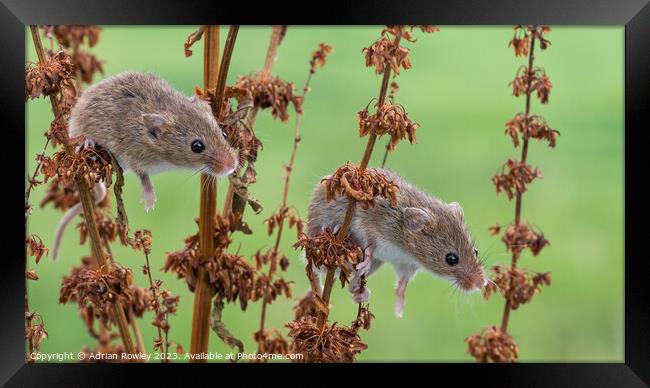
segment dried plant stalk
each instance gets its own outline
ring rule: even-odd
[[[91,244],[91,248],[92,256],[98,268],[111,268],[111,264],[102,248],[102,243],[96,223],[93,198],[91,193],[90,188],[85,180],[77,178],[76,182],[83,210],[83,214]],[[111,309],[112,318],[116,323],[125,348],[128,353],[133,354],[137,353],[137,349],[132,339],[127,318],[122,303],[116,300]],[[47,59],[47,54],[43,48],[39,33],[38,26],[30,26],[31,33],[38,57],[41,64],[46,63]],[[51,94],[50,99],[53,112],[57,118],[61,114],[56,96]],[[71,155],[75,152],[69,144],[63,144],[66,153]]]
[[[271,35],[265,58],[264,66],[259,76],[261,80],[266,80],[270,76],[279,45],[280,45],[286,33],[287,26],[273,26]],[[238,213],[243,215],[246,206],[247,200],[246,196],[248,187],[244,186],[237,191],[235,185],[231,180],[229,184],[224,205],[224,215],[228,212]],[[253,129],[260,106],[254,106],[248,114],[246,118],[246,126]]]
[[[302,114],[297,114],[294,129],[294,133],[292,147],[289,162],[285,167],[284,182],[282,198],[280,208],[275,215],[272,215],[267,221],[270,235],[277,226],[276,240],[273,247],[268,255],[270,261],[267,277],[271,282],[279,264],[282,269],[286,270],[287,263],[283,264],[282,259],[287,259],[280,253],[280,246],[286,219],[289,218],[289,227],[296,226],[299,236],[302,230],[303,223],[288,207],[287,201],[291,178],[301,137],[300,133]],[[304,97],[310,90],[310,82],[318,67],[324,66],[326,57],[332,50],[332,46],[321,43],[318,50],[313,53],[310,62],[310,69],[302,91],[301,98],[304,104]],[[264,299],[262,305],[260,320],[260,327],[256,338],[258,338],[258,352],[262,352],[265,345],[265,325],[266,313],[268,302]],[[278,335],[273,343],[275,348],[280,348],[288,350],[287,342]],[[267,56],[267,65],[268,61],[269,56]]]
[[[226,78],[230,60],[238,31],[239,25],[231,26],[224,48],[221,67],[218,60],[219,46],[219,26],[207,26],[204,32],[204,90],[216,89],[216,97],[213,101],[213,112],[218,113],[222,111],[221,106],[223,104]],[[215,290],[209,285],[208,274],[201,265],[198,270],[197,282],[195,292],[190,353],[199,355],[207,352],[210,328],[210,318],[211,300]],[[215,250],[214,237],[216,214],[216,184],[210,176],[202,173],[201,180],[200,213],[199,218],[199,243],[200,255],[204,259],[213,255]],[[190,362],[207,362],[204,357],[193,357]]]
[[[559,132],[549,127],[541,116],[531,115],[531,98],[534,92],[542,104],[548,103],[551,84],[543,69],[534,67],[535,51],[537,41],[541,50],[545,50],[550,43],[544,36],[551,29],[546,26],[523,26],[519,25],[514,28],[515,32],[510,44],[516,56],[528,56],[528,66],[519,67],[516,78],[511,82],[514,97],[525,95],[525,111],[506,123],[505,134],[511,137],[515,148],[519,146],[519,137],[523,138],[520,160],[508,160],[500,173],[494,176],[492,180],[498,193],[504,191],[509,200],[515,197],[515,209],[514,222],[508,226],[501,239],[512,254],[510,266],[498,265],[491,268],[495,275],[495,279],[483,289],[485,299],[498,289],[505,300],[500,327],[491,326],[479,333],[465,338],[469,353],[479,362],[517,362],[519,349],[514,339],[508,332],[508,327],[511,311],[532,300],[533,296],[540,292],[542,285],[548,286],[551,282],[550,273],[538,273],[518,267],[518,261],[523,250],[528,248],[535,257],[549,243],[542,233],[535,231],[521,216],[523,194],[527,191],[527,185],[540,176],[539,170],[526,164],[530,138],[548,141],[550,147],[555,147]],[[491,236],[501,233],[501,226],[497,224],[489,228]]]

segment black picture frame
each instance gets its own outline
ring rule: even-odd
[[[471,384],[509,386],[572,386],[634,387],[650,385],[650,287],[646,284],[650,274],[643,247],[644,230],[642,222],[647,214],[648,203],[643,186],[645,160],[642,148],[650,98],[650,5],[647,0],[616,0],[540,1],[506,0],[483,2],[469,0],[412,2],[358,0],[353,2],[269,3],[198,1],[192,2],[111,0],[92,3],[84,0],[1,0],[0,11],[0,61],[2,134],[5,146],[1,155],[5,183],[1,192],[6,195],[3,240],[4,255],[1,277],[0,382],[12,386],[96,386],[118,386],[134,381],[132,374],[138,374],[149,384],[160,382],[166,385],[196,383],[200,374],[204,385],[226,384],[223,376],[236,377],[238,385],[249,386],[255,381],[270,385],[306,384],[312,385],[365,384],[369,378],[379,378],[383,383],[441,385]],[[442,364],[266,365],[215,364],[196,366],[181,364],[114,365],[70,364],[24,364],[24,289],[25,254],[22,204],[24,191],[26,157],[24,131],[25,109],[23,90],[25,57],[25,26],[37,24],[176,24],[232,24],[375,24],[502,25],[525,24],[574,25],[625,25],[625,359],[623,363],[486,365],[480,364]]]

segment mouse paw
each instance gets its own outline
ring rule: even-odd
[[[85,137],[83,143],[79,145],[75,148],[75,152],[79,154],[82,150],[89,149],[94,149],[96,145],[95,141],[91,138]]]
[[[364,249],[364,256],[362,261],[356,265],[356,267],[357,275],[366,277],[369,275],[371,267],[372,250],[369,246],[368,248]]]
[[[363,287],[363,289],[358,290],[354,292],[353,293],[352,297],[355,303],[363,303],[367,302],[370,298],[371,293],[369,288],[367,287]]]
[[[154,190],[150,191],[146,190],[142,192],[141,201],[143,204],[146,212],[150,212],[149,211],[154,209],[156,200],[156,196]]]

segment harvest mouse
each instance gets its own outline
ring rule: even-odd
[[[216,120],[208,103],[195,97],[188,97],[173,88],[165,81],[152,73],[136,72],[124,72],[103,80],[85,90],[72,109],[69,125],[69,134],[71,138],[81,137],[85,139],[82,147],[92,147],[96,144],[110,151],[124,170],[132,170],[140,178],[142,186],[142,201],[147,211],[154,207],[156,197],[149,175],[158,172],[174,169],[187,169],[208,174],[216,178],[230,174],[239,166],[238,154],[231,146]],[[81,212],[81,204],[76,204],[62,218],[57,229],[53,251],[53,259],[57,257],[61,238],[66,225]],[[95,188],[95,202],[103,201],[106,191],[102,181]]]
[[[419,269],[423,269],[448,280],[464,291],[479,290],[487,284],[486,274],[464,220],[463,210],[457,202],[447,204],[410,184],[395,173],[384,169],[378,169],[398,185],[397,205],[394,209],[386,199],[376,198],[374,207],[364,209],[359,206],[355,208],[348,236],[352,242],[364,249],[364,260],[353,269],[354,277],[348,286],[356,303],[368,301],[370,294],[369,289],[361,286],[360,275],[368,277],[384,263],[392,263],[397,274],[395,314],[401,318],[405,299],[405,292],[408,283]],[[319,184],[315,189],[308,211],[307,234],[313,236],[326,229],[335,232],[339,229],[348,205],[347,196],[340,196],[335,200],[328,202],[323,184]],[[317,289],[321,289],[320,281],[317,277],[314,281]]]

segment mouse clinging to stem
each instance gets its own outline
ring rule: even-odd
[[[463,210],[457,202],[447,204],[410,184],[394,172],[383,169],[376,169],[398,185],[397,207],[392,207],[387,199],[375,198],[375,205],[366,209],[356,206],[348,234],[350,241],[364,249],[364,260],[353,269],[354,277],[348,286],[356,303],[368,301],[370,292],[360,281],[360,275],[369,276],[385,263],[393,264],[397,275],[395,314],[401,318],[404,304],[406,287],[418,270],[423,269],[452,282],[458,288],[464,291],[479,290],[488,283],[483,266],[464,220]],[[307,235],[314,236],[327,229],[335,233],[340,227],[348,206],[348,199],[345,195],[329,202],[323,184],[318,184],[314,191],[312,201],[308,210]],[[315,277],[316,289],[321,289],[320,280]]]
[[[155,74],[142,72],[123,72],[96,83],[83,92],[72,109],[69,125],[69,138],[84,138],[82,147],[92,147],[96,144],[110,151],[124,171],[132,170],[139,178],[142,186],[142,201],[147,212],[155,206],[156,197],[150,174],[175,169],[187,169],[207,174],[215,178],[230,175],[239,165],[238,153],[230,144],[225,133],[215,118],[208,102],[195,97],[187,97]],[[82,210],[78,203],[64,215],[57,229],[52,257],[56,259],[61,238],[66,225]],[[106,191],[101,181],[95,189],[95,202],[103,201]]]

